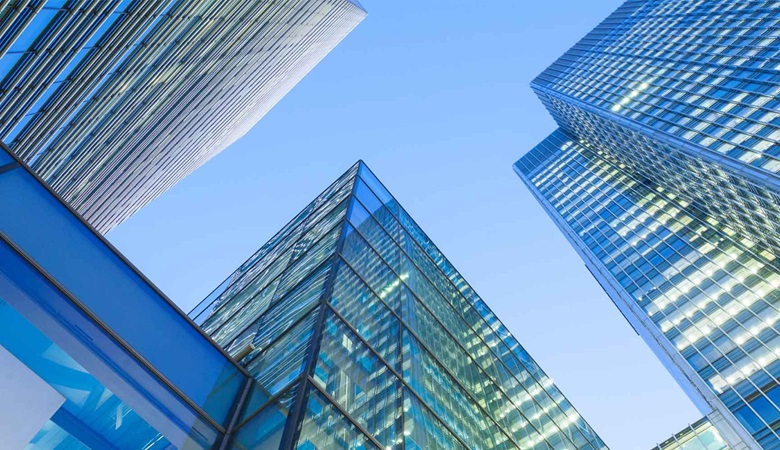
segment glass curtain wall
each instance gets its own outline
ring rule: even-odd
[[[627,170],[611,154],[580,143],[559,129],[519,161],[516,169],[585,258],[591,270],[607,288],[614,286],[613,300],[643,337],[662,349],[657,352],[673,371],[677,365],[686,381],[683,385],[705,414],[708,408],[730,412],[764,449],[779,445],[780,415],[780,334],[776,326],[780,318],[780,269],[775,255],[681,197],[672,186],[660,185]]]
[[[349,170],[253,256],[190,314],[197,322],[247,368],[257,381],[234,445],[242,449],[256,448],[261,442],[269,448],[290,445],[297,448],[448,448],[598,449],[607,448],[574,408],[362,161]]]
[[[280,0],[276,1],[202,0],[9,0],[0,2],[0,140],[7,145],[96,228],[104,234],[242,136],[364,19],[366,11],[350,0]]]

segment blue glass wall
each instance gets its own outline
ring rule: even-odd
[[[780,10],[775,3],[756,0],[629,0],[533,81],[532,86],[560,127],[604,151],[609,151],[621,162],[655,183],[674,183],[680,195],[776,253],[780,252],[780,79],[777,68],[780,63]]]
[[[232,415],[246,381],[244,372],[107,243],[57,198],[24,166],[4,151],[0,152],[0,259],[0,344],[66,398],[66,402],[36,439],[41,449],[54,442],[78,442],[93,448],[106,448],[100,442],[108,442],[118,448],[138,449],[148,445],[154,448],[181,447],[209,448],[218,443],[229,429]]]
[[[580,144],[563,131],[557,131],[520,160],[516,166],[518,172],[554,218],[624,314],[673,372],[706,415],[714,409],[733,416],[766,449],[776,444],[780,412],[773,398],[779,374],[780,336],[775,326],[780,317],[780,273],[775,256],[676,195],[672,186],[659,185],[626,170],[609,154]]]

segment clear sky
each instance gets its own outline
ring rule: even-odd
[[[621,0],[425,0],[360,0],[370,16],[317,67],[245,137],[108,235],[110,240],[187,312],[321,191],[359,158],[365,161],[491,307],[613,450],[647,449],[701,417],[641,339],[633,331],[511,169],[511,164],[556,127],[530,89],[530,80],[617,7]]]

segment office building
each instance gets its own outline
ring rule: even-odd
[[[692,399],[734,449],[780,448],[780,326],[780,265],[778,261],[780,120],[780,78],[775,70],[780,62],[780,10],[774,2],[673,0],[628,1],[532,82],[534,89],[560,128],[518,161],[514,168],[633,327],[647,342]]]
[[[239,449],[263,448],[550,449],[602,449],[606,446],[519,343],[363,162],[358,162],[256,252],[189,315],[254,377],[257,385],[248,398],[233,443]]]
[[[366,16],[363,8],[353,0],[213,1],[197,0],[105,0],[84,2],[72,0],[12,0],[0,6],[0,140],[37,172],[51,187],[101,232],[107,232],[243,135]]]
[[[357,164],[271,240],[196,310],[199,328],[11,152],[0,143],[0,192],[0,199],[0,307],[0,431],[4,448],[185,449],[458,448],[598,449],[607,448],[549,379],[365,166]],[[203,332],[208,330],[226,349],[220,347]]]

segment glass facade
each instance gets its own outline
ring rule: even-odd
[[[233,444],[237,449],[274,448],[328,449],[337,448],[474,449],[602,449],[607,447],[481,299],[365,165],[360,161],[311,203],[189,314],[192,318],[250,373],[256,382],[242,412]]]
[[[776,72],[780,61],[780,9],[775,1],[629,0],[587,36],[534,80],[532,86],[560,126],[594,146],[621,149],[612,153],[622,162],[651,180],[673,182],[678,185],[678,194],[777,252],[780,247],[780,177],[780,75]]]
[[[3,447],[22,439],[32,449],[208,449],[218,447],[232,431],[238,409],[252,383],[246,371],[213,342],[23,164],[0,146],[0,259],[0,382]],[[42,396],[45,401],[32,408],[29,403]],[[15,428],[7,426],[9,416],[18,422]],[[24,430],[33,431],[26,438]]]
[[[532,87],[560,127],[515,164],[515,169],[637,332],[642,336],[705,415],[720,418],[712,423],[733,449],[780,449],[780,264],[776,255],[780,254],[780,111],[778,107],[780,50],[780,3],[759,1],[629,0],[533,81]]]
[[[607,153],[587,147],[559,130],[521,159],[516,167],[586,260],[593,272],[624,313],[640,334],[645,336],[669,367],[684,364],[686,381],[695,387],[686,389],[693,397],[701,397],[705,389],[718,397],[696,402],[702,408],[728,409],[753,424],[750,428],[758,435],[767,434],[767,439],[777,439],[770,426],[780,415],[772,397],[780,390],[775,388],[780,370],[780,335],[773,327],[780,317],[777,306],[780,295],[780,270],[773,255],[678,197],[665,186],[659,186],[628,171]],[[764,420],[753,420],[756,414],[763,415]]]
[[[102,233],[111,229],[243,135],[365,17],[364,9],[350,0],[288,0],[267,2],[183,0],[11,0],[0,3],[0,139]]]
[[[690,425],[680,432],[652,449],[653,450],[729,450],[730,448],[720,435],[718,431],[710,422],[707,418],[705,418],[691,425]]]

